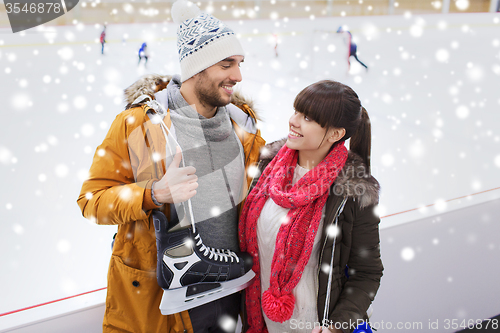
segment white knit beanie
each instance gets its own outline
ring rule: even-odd
[[[198,6],[191,2],[186,0],[178,0],[173,5],[171,11],[172,17],[175,23],[179,25],[177,31],[177,44],[181,69],[181,82],[183,82],[200,72],[226,58],[236,55],[244,56],[244,52],[242,46],[231,29],[216,18],[208,14],[201,12]]]

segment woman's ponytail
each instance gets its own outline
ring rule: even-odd
[[[367,167],[367,175],[371,175],[370,166],[371,142],[371,124],[369,116],[365,108],[361,107],[362,110],[361,115],[361,119],[358,127],[356,131],[350,139],[350,150],[356,153],[360,156]]]

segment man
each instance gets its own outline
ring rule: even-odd
[[[245,188],[251,180],[244,169],[257,161],[260,149],[265,143],[256,127],[256,115],[249,105],[237,97],[233,90],[234,85],[242,79],[239,66],[244,59],[243,50],[233,31],[212,16],[201,13],[193,3],[179,0],[172,8],[172,15],[178,24],[178,47],[182,76],[165,77],[153,75],[145,76],[125,90],[128,108],[117,116],[103,142],[97,149],[89,174],[89,178],[84,182],[78,202],[84,216],[100,224],[118,224],[118,230],[114,243],[108,274],[108,284],[103,332],[212,332],[223,331],[233,324],[239,311],[240,295],[236,293],[190,310],[163,316],[159,309],[163,291],[159,286],[156,274],[157,254],[153,216],[161,210],[168,218],[172,216],[171,204],[175,204],[181,225],[186,219],[196,226],[197,235],[203,238],[204,253],[223,257],[238,251],[237,230],[239,208]],[[184,214],[188,202],[190,210]]]

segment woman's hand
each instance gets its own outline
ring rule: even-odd
[[[343,333],[343,331],[339,329],[334,328],[319,327],[315,327],[312,331],[311,333]]]

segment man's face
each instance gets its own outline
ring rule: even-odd
[[[211,107],[217,107],[224,106],[230,103],[233,92],[234,85],[242,80],[240,69],[240,65],[244,60],[244,56],[233,56],[227,58],[208,68],[196,75],[195,93],[199,101],[206,106]]]

